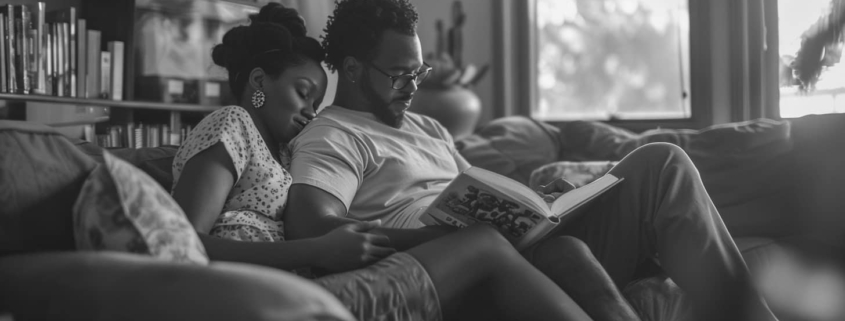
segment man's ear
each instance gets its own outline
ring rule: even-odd
[[[349,56],[344,59],[342,68],[340,71],[343,75],[345,77],[349,80],[354,83],[360,79],[362,71],[363,71],[363,67],[362,63],[355,58],[350,56]]]
[[[263,82],[266,75],[262,68],[256,67],[250,71],[248,81],[249,85],[251,86],[253,90],[262,89],[263,87]]]

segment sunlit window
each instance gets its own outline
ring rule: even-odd
[[[821,17],[826,15],[831,5],[831,0],[778,0],[778,24],[779,52],[781,65],[780,80],[780,115],[785,118],[798,117],[810,114],[845,113],[845,68],[839,61],[839,55],[831,55],[832,51],[828,50],[827,58],[830,65],[823,69],[814,88],[803,93],[796,84],[793,78],[792,71],[789,67],[800,47],[802,35]],[[836,49],[841,52],[841,44]]]
[[[536,0],[536,7],[538,104],[532,108],[532,116],[544,120],[605,119],[681,119],[690,117],[689,88],[689,18],[687,0]]]

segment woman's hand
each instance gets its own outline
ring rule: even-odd
[[[543,198],[545,202],[549,203],[554,202],[557,198],[566,193],[570,191],[575,189],[574,185],[562,178],[559,178],[545,185],[540,186],[541,190],[535,191]]]
[[[316,266],[330,272],[343,272],[363,267],[394,254],[396,250],[391,247],[388,236],[366,233],[370,230],[381,225],[379,220],[371,222],[362,222],[345,225],[335,229],[325,235],[318,238],[320,255]]]

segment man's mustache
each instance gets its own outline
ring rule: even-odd
[[[394,102],[397,101],[402,101],[411,100],[413,97],[412,93],[411,95],[407,95],[399,97],[393,100]]]

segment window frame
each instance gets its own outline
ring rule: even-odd
[[[499,96],[496,100],[500,102],[496,107],[498,116],[520,115],[530,117],[532,106],[536,105],[538,100],[536,48],[537,44],[536,19],[536,0],[498,0],[496,10],[497,32],[503,37],[494,44],[499,54],[496,60],[497,64],[503,71],[503,79],[497,85]],[[684,119],[668,119],[606,120],[602,122],[638,132],[658,127],[667,128],[701,128],[714,124],[714,116],[712,108],[712,62],[710,25],[711,13],[709,0],[689,0],[688,6],[690,15],[690,101],[691,117]],[[554,124],[559,122],[549,121]]]

